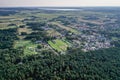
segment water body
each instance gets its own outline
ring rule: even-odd
[[[70,8],[72,9],[68,8],[38,8],[43,10],[47,10],[60,11],[81,11],[83,9],[76,9]]]

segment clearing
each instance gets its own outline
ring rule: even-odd
[[[67,50],[68,44],[65,42],[61,40],[57,39],[56,40],[48,41],[48,44],[54,49],[60,52],[65,51]]]
[[[78,31],[69,27],[67,27],[57,22],[51,22],[51,24],[59,26],[59,27],[64,29],[73,33],[80,33]]]
[[[35,44],[30,41],[20,40],[21,41],[16,41],[14,47],[15,48],[23,47],[24,51],[24,55],[27,56],[25,55],[30,55],[37,54],[37,52],[35,50],[38,44]]]

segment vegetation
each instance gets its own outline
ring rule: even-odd
[[[5,30],[0,30],[0,49],[12,48],[14,43],[15,42],[13,41],[18,39],[16,35],[16,31],[18,30],[15,29],[9,29]]]
[[[24,52],[24,56],[29,55],[37,54],[36,50],[35,52],[35,48],[36,48],[38,44],[35,44],[30,41],[26,41],[20,40],[21,41],[16,41],[15,45],[13,46],[17,49],[18,48],[22,48]]]
[[[80,8],[83,10],[77,11],[65,11],[49,10],[45,10],[37,8],[0,8],[0,65],[0,80],[120,80],[120,22],[120,9],[112,8]]]
[[[66,51],[68,46],[68,44],[61,40],[57,39],[56,40],[48,41],[48,44],[53,48],[59,52],[60,51]]]
[[[1,68],[0,77],[1,80],[8,80],[6,79],[13,80],[13,79],[20,80],[31,80],[29,79],[36,80],[52,80],[56,79],[63,80],[63,79],[68,80],[73,79],[78,80],[76,79],[89,80],[119,80],[120,72],[119,73],[120,58],[119,60],[120,54],[120,49],[118,48],[110,48],[112,49],[107,49],[96,51],[89,52],[85,53],[80,51],[80,49],[74,49],[68,52],[70,54],[62,55],[58,56],[53,54],[53,52],[48,52],[50,51],[40,53],[45,56],[41,56],[40,54],[34,55],[28,57],[20,58],[19,56],[23,54],[22,51],[18,50],[0,50],[1,59],[0,60],[1,65],[0,63]]]
[[[80,33],[76,30],[69,27],[67,27],[56,22],[52,22],[52,24],[57,25],[59,26],[57,27],[60,27],[64,29],[73,33],[79,34],[77,33]]]

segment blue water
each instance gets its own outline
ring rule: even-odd
[[[38,8],[44,10],[48,10],[61,11],[81,11],[83,9],[72,9],[68,8],[70,9],[64,8]]]

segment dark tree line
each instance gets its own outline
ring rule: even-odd
[[[13,46],[14,40],[17,40],[18,39],[16,35],[16,29],[7,29],[5,30],[0,30],[0,49],[12,48],[11,47]]]
[[[50,51],[44,51],[39,54],[30,56],[22,57],[19,56],[23,54],[22,48],[21,50],[17,49],[5,50],[0,50],[0,79],[3,80],[119,80],[120,78],[120,56],[120,48],[112,48],[108,49],[104,49],[95,51],[86,52],[86,53],[81,51],[80,49],[72,49],[68,51],[66,55],[59,55],[59,56],[52,53],[54,52]]]
[[[25,39],[28,40],[36,41],[39,40],[47,42],[49,40],[53,39],[53,37],[47,35],[47,31],[46,33],[45,29],[48,29],[49,24],[48,26],[47,23],[43,22],[37,23],[39,22],[35,22],[33,23],[27,23],[27,24],[29,27],[30,28],[35,31],[37,30],[37,32],[32,32],[31,34],[27,35]]]
[[[0,16],[6,16],[13,15],[17,13],[16,11],[4,11],[0,10]]]
[[[39,22],[35,22],[33,23],[27,23],[28,27],[29,25],[31,29],[34,30],[42,30],[40,31],[44,30],[40,27],[44,27],[48,25],[44,22],[41,22],[37,23]]]
[[[38,41],[42,41],[47,42],[47,41],[52,39],[52,37],[46,35],[48,34],[44,31],[40,31],[38,32],[33,32],[25,37],[25,40],[31,40],[33,42]]]

